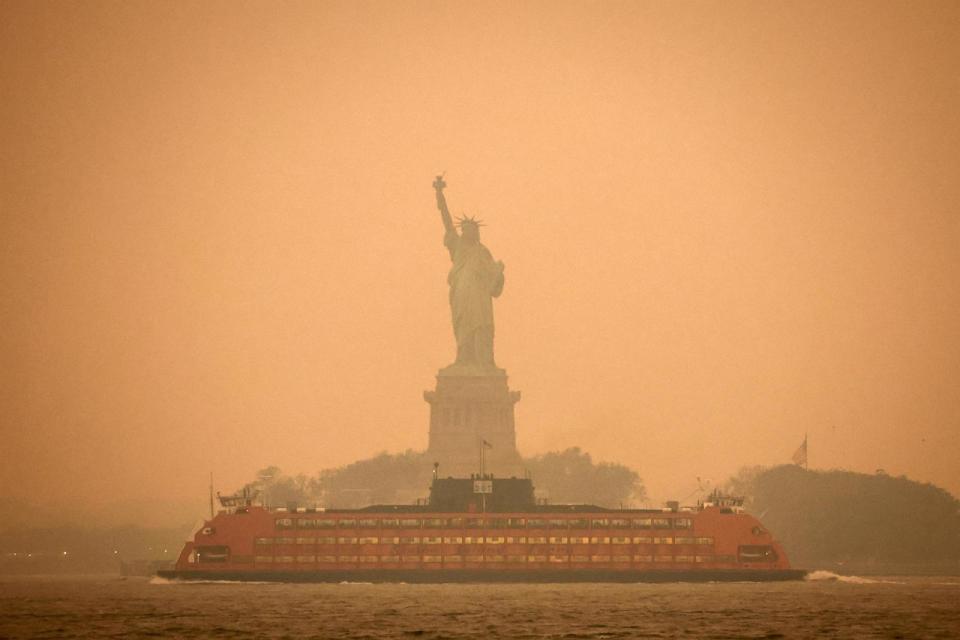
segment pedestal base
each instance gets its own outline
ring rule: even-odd
[[[522,476],[522,466],[516,443],[514,416],[514,405],[520,398],[520,392],[508,390],[506,373],[500,369],[481,371],[459,370],[453,366],[442,370],[438,373],[436,390],[424,392],[424,397],[431,407],[429,442],[428,451],[433,461],[439,463],[439,476],[464,476],[480,472],[481,442],[486,441],[491,446],[484,448],[484,471],[500,477]]]

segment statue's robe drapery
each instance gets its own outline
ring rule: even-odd
[[[480,243],[466,243],[454,229],[445,234],[444,242],[449,251],[453,263],[448,275],[449,295],[454,331],[457,344],[457,365],[476,365],[482,367],[495,367],[493,347],[494,327],[492,298],[500,295],[504,282],[503,272],[494,261],[490,251]]]

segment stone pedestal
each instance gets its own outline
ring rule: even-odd
[[[480,472],[480,457],[481,443],[484,439],[492,446],[484,449],[485,472],[501,477],[522,476],[521,460],[516,448],[514,405],[520,398],[520,392],[508,390],[506,373],[499,368],[484,372],[472,371],[459,371],[452,366],[438,373],[436,391],[424,391],[424,398],[430,405],[429,453],[433,462],[439,463],[439,475],[461,477]]]

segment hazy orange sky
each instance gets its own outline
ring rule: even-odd
[[[524,396],[517,406],[518,442],[524,455],[579,445],[600,459],[636,466],[655,500],[689,495],[698,476],[720,482],[743,465],[784,463],[809,432],[811,467],[902,474],[960,493],[960,8],[957,2],[543,2],[465,3],[9,2],[0,0],[0,253],[2,494],[40,505],[155,512],[166,504],[191,505],[202,515],[209,471],[227,492],[268,464],[310,473],[380,452],[426,447],[428,407],[421,396],[454,353],[445,279],[449,263],[430,182],[446,170],[450,208],[484,218],[483,241],[506,266],[506,288],[495,304],[498,361]]]

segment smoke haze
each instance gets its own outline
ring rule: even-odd
[[[6,497],[57,507],[160,502],[203,504],[210,470],[224,491],[240,486],[267,464],[310,473],[377,453],[426,448],[428,408],[421,395],[454,354],[445,279],[449,263],[430,182],[445,170],[451,210],[484,218],[483,241],[506,266],[506,287],[495,303],[497,359],[523,397],[517,406],[518,447],[525,455],[574,447],[637,468],[653,500],[685,496],[704,478],[720,483],[743,465],[783,463],[809,433],[810,467],[904,474],[960,493],[960,250],[960,81],[960,5],[951,2],[617,3],[288,3],[10,2],[0,2],[0,257],[2,485]]]

